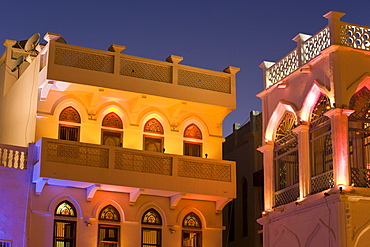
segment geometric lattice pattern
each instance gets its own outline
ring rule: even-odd
[[[231,93],[231,87],[230,78],[226,77],[210,75],[208,74],[191,71],[189,70],[179,69],[178,72],[178,84],[180,85],[192,87],[219,92],[226,93]]]
[[[116,113],[112,112],[110,113],[109,113],[103,118],[102,122],[102,126],[106,127],[117,128],[122,129],[123,128],[123,124],[121,119]]]
[[[172,83],[172,70],[171,66],[164,66],[141,62],[124,59],[121,59],[120,66],[120,75],[128,76],[156,81],[168,83]]]
[[[187,126],[184,132],[184,137],[191,138],[202,139],[202,134],[200,129],[195,124],[191,124]]]
[[[311,178],[311,194],[314,194],[330,188],[333,188],[334,186],[334,182],[333,171],[329,171],[316,176]]]
[[[355,168],[351,168],[351,184],[353,184],[353,186],[358,187],[370,188],[370,169],[363,169]]]
[[[302,48],[302,64],[304,64],[308,62],[320,54],[320,52],[330,46],[330,36],[329,27],[326,27],[320,31],[304,42],[303,41]]]
[[[267,69],[266,74],[266,88],[270,87],[271,86],[284,78],[299,68],[299,60],[298,56],[297,49],[295,49],[279,61],[277,62],[269,68]]]
[[[17,169],[27,169],[27,148],[15,147],[14,145],[14,147],[7,145],[1,145],[0,148],[0,166],[5,167]]]
[[[55,47],[55,59],[54,63],[60,65],[78,68],[96,71],[109,73],[113,73],[114,66],[114,56],[98,54],[89,52],[84,52],[76,50],[66,48],[62,47]]]
[[[320,94],[320,96],[312,110],[311,115],[310,123],[310,127],[318,126],[330,119],[328,117],[323,114],[327,112],[327,111],[331,109],[330,99],[325,95],[324,94]]]
[[[172,157],[165,157],[158,155],[152,154],[148,155],[135,152],[115,150],[115,164],[114,168],[121,170],[138,172],[165,175],[172,176]]]
[[[227,182],[231,182],[231,166],[227,164],[216,164],[209,162],[201,162],[184,159],[178,159],[178,176],[183,177],[203,179],[221,181]]]
[[[87,166],[104,168],[108,168],[109,164],[109,149],[89,147],[77,145],[71,145],[52,142],[48,142],[47,149],[47,161],[54,162],[79,165]]]
[[[355,49],[370,50],[370,28],[368,27],[350,24],[341,25],[340,33],[341,35],[341,42],[343,45],[355,48]]]
[[[274,202],[275,200],[274,207],[282,206],[281,205],[287,204],[291,202],[296,201],[299,196],[299,184],[295,184],[295,185],[289,187],[283,190],[281,190],[277,192],[275,192],[274,197]]]

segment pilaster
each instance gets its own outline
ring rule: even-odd
[[[274,184],[273,184],[275,180],[274,177],[274,166],[273,151],[274,147],[273,143],[269,142],[262,146],[257,149],[259,151],[263,153],[264,167],[264,194],[265,210],[267,210],[272,209],[272,208],[274,204],[273,198],[274,194]]]
[[[309,195],[310,191],[310,158],[309,135],[309,126],[306,124],[302,124],[292,130],[298,135],[298,144],[299,178],[300,199],[302,199],[308,195]]]
[[[349,161],[349,153],[348,122],[348,116],[354,112],[353,110],[344,109],[340,108],[336,108],[329,111],[324,114],[331,119],[332,144],[333,152],[333,171],[334,181],[335,185],[344,185],[348,186],[350,184]]]

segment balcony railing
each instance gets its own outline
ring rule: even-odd
[[[8,145],[0,144],[0,166],[5,167],[16,169],[27,169],[27,147],[23,147]]]
[[[274,206],[277,207],[297,200],[299,196],[299,183],[297,183],[293,185],[284,189],[275,192],[274,197]]]
[[[235,163],[230,161],[216,160],[178,155],[167,154],[122,148],[43,138],[36,143],[36,157],[34,161],[35,167],[34,182],[41,180],[61,180],[69,181],[77,187],[86,187],[86,183],[115,185],[133,188],[144,188],[160,190],[180,191],[186,193],[192,193],[231,197],[235,196]],[[77,185],[84,182],[83,186]]]
[[[334,182],[333,171],[331,170],[329,171],[328,171],[318,175],[311,178],[311,194],[314,194],[330,188],[333,188],[334,186]]]
[[[370,169],[351,168],[351,184],[356,187],[370,188]]]
[[[335,44],[350,47],[356,49],[370,51],[370,27],[342,22],[338,19],[334,19],[334,23],[331,27],[327,26],[311,37],[308,35],[299,36],[298,40],[294,40],[297,42],[297,48],[281,59],[279,61],[268,67],[264,68],[265,78],[265,89],[266,89],[279,82],[321,54],[321,52],[330,46]]]
[[[160,82],[180,85],[208,90],[224,93],[231,94],[232,82],[231,74],[192,67],[179,64],[173,65],[175,63],[165,62],[122,54],[118,55],[112,52],[102,51],[64,44],[59,43],[55,43],[55,49],[48,52],[54,53],[54,61],[48,61],[58,65],[112,74],[120,74],[118,75],[145,79]],[[41,68],[45,68],[45,55],[41,61]],[[115,66],[115,61],[118,61],[119,66]]]

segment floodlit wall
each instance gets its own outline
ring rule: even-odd
[[[202,225],[202,246],[221,246],[222,214],[216,213],[212,202],[188,200],[182,200],[175,209],[169,209],[169,198],[141,195],[133,206],[129,204],[129,195],[119,193],[98,191],[91,202],[86,201],[86,191],[83,189],[78,189],[46,185],[42,196],[31,196],[33,213],[31,214],[30,225],[31,230],[28,241],[28,246],[52,246],[53,234],[54,211],[58,203],[64,200],[68,200],[76,206],[77,216],[77,242],[76,246],[96,246],[98,229],[99,224],[108,224],[99,220],[98,215],[101,209],[105,206],[111,204],[117,208],[121,217],[120,228],[121,240],[120,245],[136,247],[141,245],[141,220],[142,216],[146,210],[153,208],[159,212],[162,218],[162,246],[167,247],[178,246],[182,239],[182,221],[187,214],[191,212],[195,213],[200,217]]]
[[[0,172],[1,176],[0,183],[1,198],[0,209],[0,240],[11,241],[12,246],[27,246],[23,243],[27,240],[26,233],[26,226],[28,221],[27,217],[28,209],[28,197],[30,182],[30,177],[31,171],[26,169],[17,169],[0,166]]]

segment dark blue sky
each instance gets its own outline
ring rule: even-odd
[[[0,39],[25,40],[38,31],[42,36],[47,32],[61,33],[69,44],[105,50],[113,43],[128,46],[124,53],[164,61],[170,54],[184,56],[183,64],[220,71],[230,65],[240,67],[241,71],[237,75],[237,109],[228,116],[223,123],[225,136],[232,132],[232,123],[245,123],[251,110],[261,110],[261,101],[255,95],[263,90],[262,71],[258,66],[264,60],[277,61],[293,49],[296,45],[291,39],[299,33],[314,34],[328,24],[322,15],[332,10],[348,13],[341,19],[347,22],[370,26],[370,1],[342,0],[281,0],[277,1],[269,0],[211,0],[146,0],[126,1],[122,0],[86,1],[81,0],[47,1],[33,1],[17,0],[1,4],[0,24],[2,23]]]

